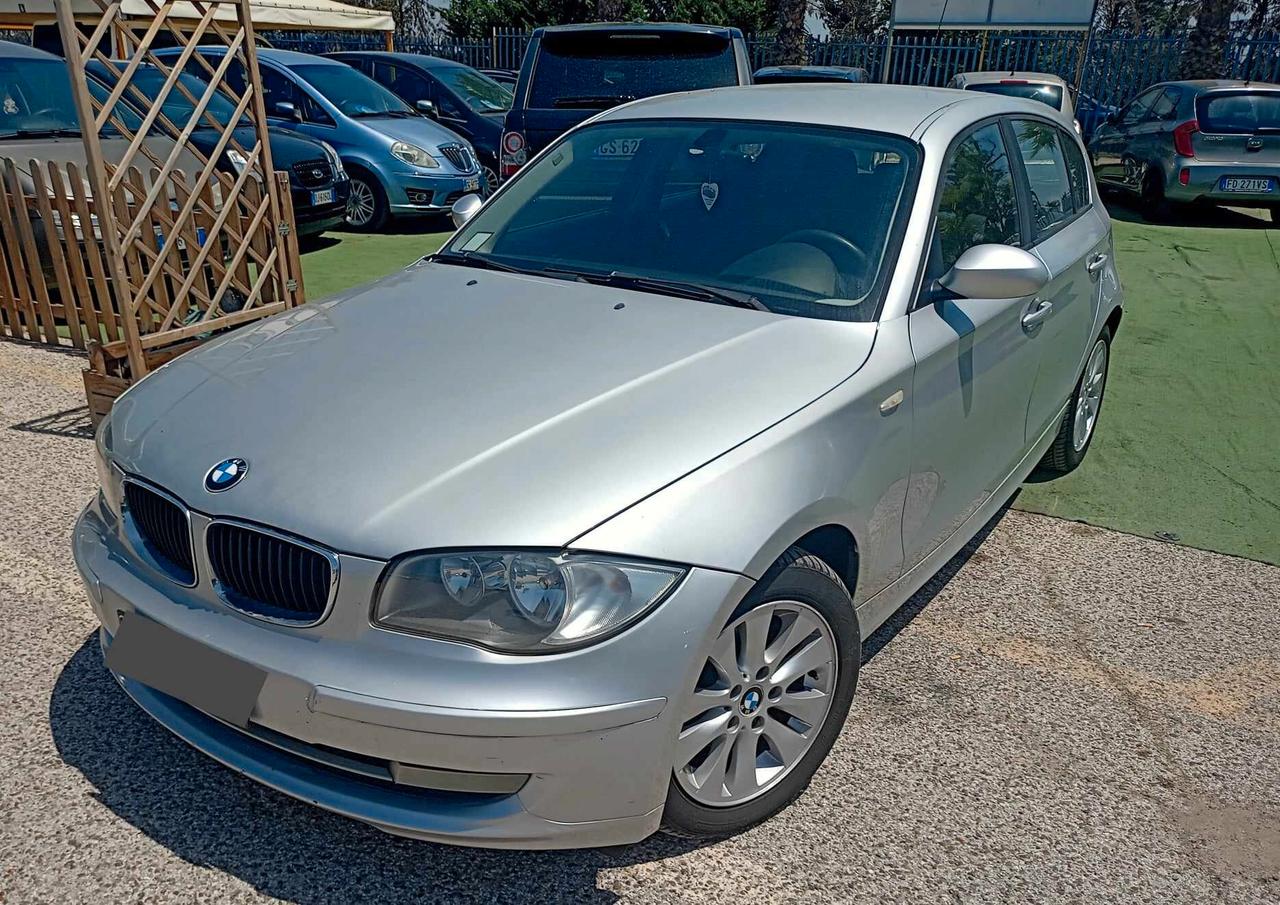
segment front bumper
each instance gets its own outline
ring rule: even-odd
[[[350,181],[346,179],[332,183],[334,201],[328,204],[318,205],[311,204],[312,190],[295,187],[291,189],[297,230],[300,236],[310,236],[339,226],[345,221],[346,209],[350,193]]]
[[[478,171],[473,174],[424,175],[420,173],[391,173],[387,188],[390,213],[398,215],[447,212],[455,201],[467,193],[483,193],[485,188],[483,175]]]
[[[115,676],[127,693],[164,727],[226,765],[279,791],[400,835],[456,844],[520,848],[562,848],[613,845],[638,841],[657,829],[667,789],[680,708],[667,705],[693,683],[716,620],[722,620],[750,586],[744,577],[696,568],[656,611],[621,635],[593,648],[545,657],[518,657],[376,629],[368,622],[369,600],[383,564],[343,555],[337,602],[326,622],[307,630],[271,625],[240,614],[204,594],[205,577],[193,588],[178,587],[134,557],[110,513],[95,500],[74,528],[73,553],[108,647],[123,615],[136,613],[268,672],[247,728],[233,727],[129,678]],[[398,768],[428,779],[399,783]],[[494,792],[494,777],[519,789]],[[210,574],[197,548],[197,573]]]
[[[1280,205],[1280,165],[1265,164],[1205,162],[1190,158],[1175,158],[1173,170],[1166,177],[1166,197],[1170,200],[1180,202],[1207,202],[1215,204],[1249,207],[1260,205]],[[1276,190],[1268,193],[1245,193],[1225,192],[1220,189],[1222,177],[1270,178]],[[1188,174],[1188,184],[1182,186],[1179,173],[1185,168]]]

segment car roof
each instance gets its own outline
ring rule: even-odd
[[[425,69],[452,68],[473,68],[466,64],[457,61],[431,55],[406,52],[382,51],[341,51],[326,55],[330,58],[340,60],[347,57],[353,57],[399,61],[416,65]]]
[[[1280,85],[1259,81],[1251,81],[1228,79],[1192,79],[1190,80],[1178,80],[1159,83],[1158,85],[1187,87],[1200,90],[1206,90],[1228,88],[1257,88],[1267,90],[1280,90]]]
[[[727,37],[741,37],[741,31],[734,27],[705,25],[701,24],[666,22],[592,22],[540,27],[533,34],[552,34],[581,32],[586,33],[595,31],[616,33],[630,31],[647,32],[660,31],[715,34]]]
[[[1002,70],[1000,71],[977,71],[960,73],[955,77],[969,83],[985,84],[998,83],[1007,79],[1020,80],[1065,85],[1065,80],[1056,74],[1032,71]]]
[[[901,85],[818,83],[738,86],[677,93],[638,100],[603,112],[597,119],[687,118],[784,122],[853,128],[912,136],[922,124],[946,108],[962,105],[972,113],[972,120],[1005,113],[1044,114],[1041,102],[984,93]]]
[[[6,40],[0,40],[0,57],[11,59],[33,59],[52,60],[61,62],[61,58],[51,53],[23,44]]]
[[[344,66],[348,65],[338,60],[296,51],[265,47],[257,47],[257,55],[259,59],[278,63],[287,67],[298,64],[317,64],[337,66]],[[203,55],[220,55],[226,52],[226,45],[201,45],[196,49]],[[171,56],[181,53],[183,49],[178,46],[154,51],[157,56]]]

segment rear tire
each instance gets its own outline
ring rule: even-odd
[[[1171,215],[1170,205],[1166,198],[1163,176],[1159,169],[1149,167],[1144,176],[1141,188],[1141,201],[1144,217],[1149,221],[1158,223],[1167,221]]]
[[[1081,375],[1059,427],[1059,432],[1039,464],[1039,470],[1055,476],[1062,476],[1076,469],[1084,459],[1095,435],[1100,417],[1109,367],[1111,335],[1109,327],[1105,327],[1092,347]]]
[[[861,640],[852,599],[842,580],[825,562],[800,548],[790,548],[743,600],[720,632],[695,687],[679,705],[684,716],[663,817],[663,832],[684,838],[717,838],[741,832],[781,811],[803,792],[843,727],[854,693],[861,654]]]

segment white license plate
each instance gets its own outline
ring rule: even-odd
[[[1230,193],[1270,193],[1275,191],[1275,180],[1267,178],[1221,177],[1220,187],[1222,191]]]
[[[595,150],[595,156],[609,158],[629,158],[634,156],[638,151],[643,139],[637,138],[628,139],[624,138],[611,140],[600,145]]]
[[[333,189],[326,189],[311,192],[311,200],[313,205],[319,205],[332,204],[335,198]]]
[[[474,192],[479,190],[480,186],[480,177],[478,176],[467,178],[464,187],[464,191],[469,192]]]

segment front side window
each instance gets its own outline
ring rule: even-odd
[[[681,120],[607,122],[572,132],[528,168],[455,236],[442,257],[468,253],[535,273],[613,283],[623,275],[727,291],[750,305],[785,314],[840,320],[872,320],[897,251],[899,225],[908,214],[903,201],[914,184],[918,148],[903,138],[853,130],[773,123]]]
[[[1059,136],[1059,130],[1049,124],[1033,120],[1012,120],[1017,144],[1030,192],[1030,202],[1036,241],[1048,235],[1060,224],[1073,217],[1077,209]]]
[[[978,129],[960,141],[952,153],[941,188],[937,216],[938,245],[934,252],[941,258],[931,266],[931,273],[938,275],[949,270],[964,251],[979,244],[1020,245],[1017,203],[1009,157],[999,125],[992,123]]]
[[[304,64],[291,67],[294,72],[345,115],[355,118],[395,116],[417,116],[407,104],[390,91],[360,72],[346,65]]]
[[[545,35],[535,63],[529,106],[535,109],[556,107],[598,109],[634,99],[672,92],[737,85],[737,66],[731,41],[724,36],[681,32],[593,32],[587,31]]]

